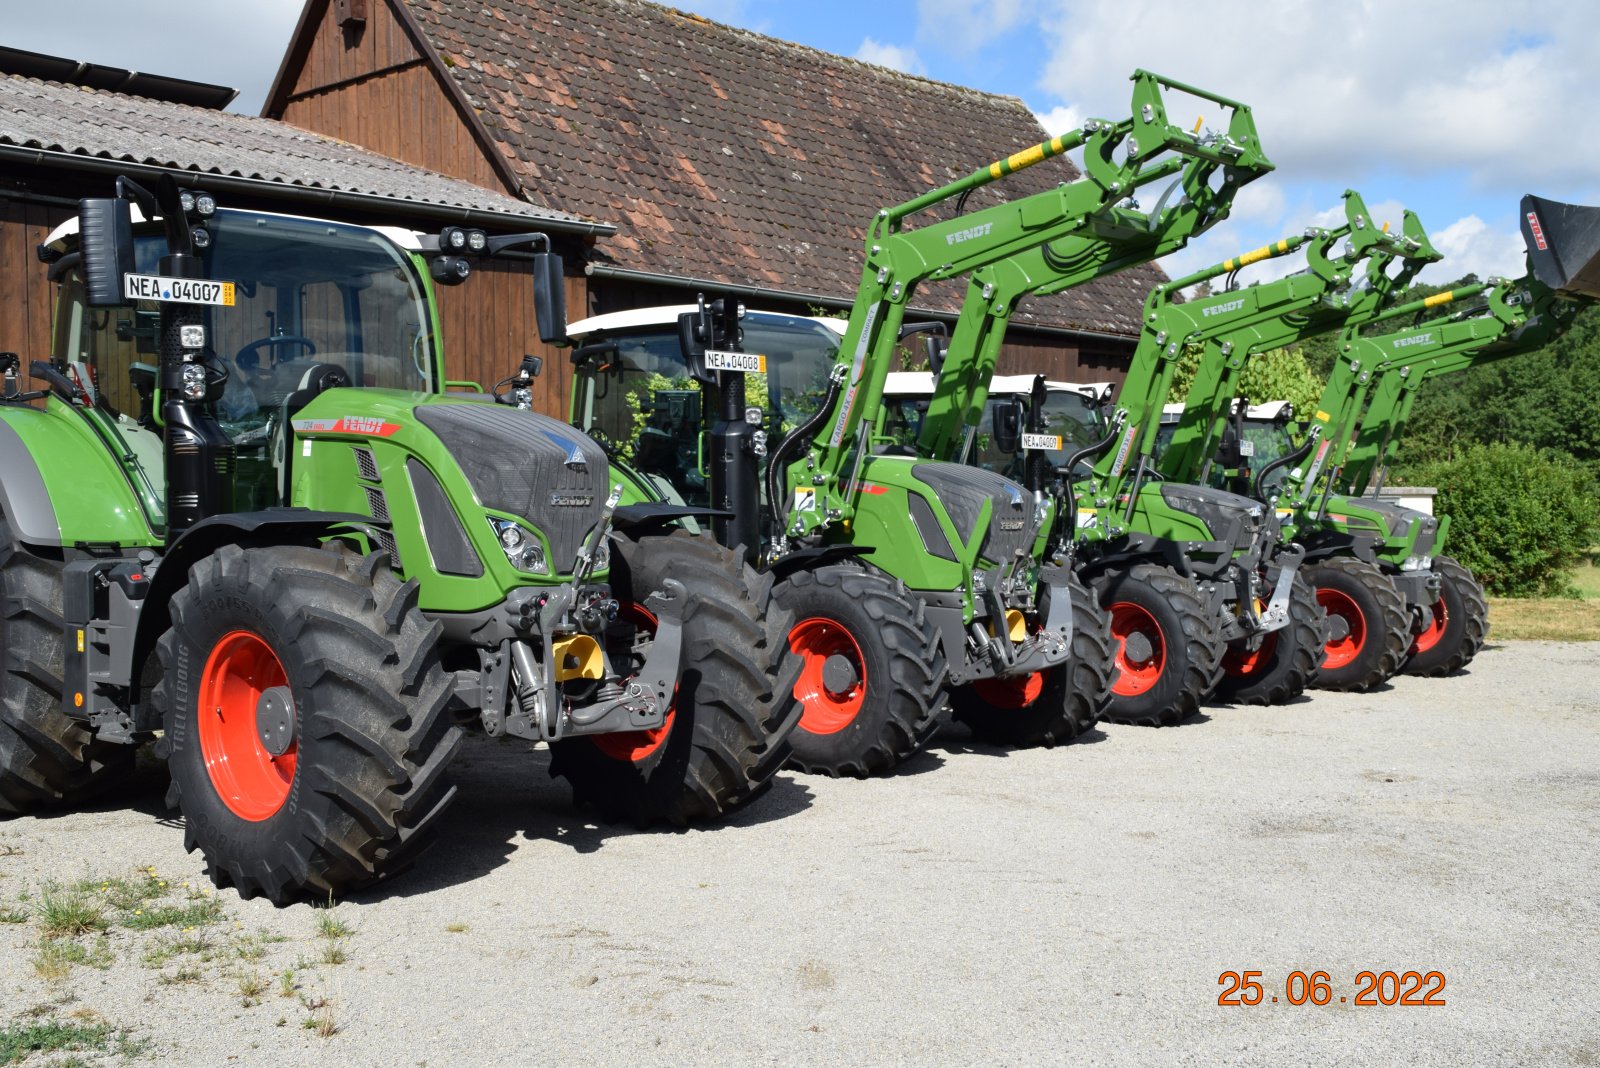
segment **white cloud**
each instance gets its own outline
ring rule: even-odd
[[[1454,280],[1469,272],[1483,279],[1493,276],[1518,277],[1524,273],[1526,265],[1524,244],[1520,231],[1512,220],[1508,219],[1505,225],[1492,227],[1476,215],[1469,215],[1430,235],[1431,242],[1445,257],[1440,263],[1428,266],[1419,276],[1422,280],[1438,283]]]
[[[1215,0],[1203,5],[1180,5],[1150,0],[1044,0],[1039,18],[1047,61],[1039,84],[1050,100],[1082,114],[1115,119],[1128,111],[1127,76],[1143,66],[1250,104],[1265,148],[1289,183],[1335,180],[1379,167],[1413,174],[1456,168],[1474,188],[1553,188],[1578,200],[1600,188],[1600,110],[1586,106],[1594,98],[1592,46],[1600,31],[1600,6],[1584,0],[1551,0],[1535,9],[1480,0],[1419,0],[1403,4],[1373,0],[1330,4],[1314,0]],[[1218,105],[1195,101],[1212,125],[1220,119]]]
[[[1010,31],[1034,13],[1034,4],[1025,5],[1021,0],[917,0],[918,29],[916,38],[923,43],[936,45],[939,50],[960,54],[971,54]]]
[[[913,48],[878,42],[870,36],[865,38],[853,57],[861,61],[886,67],[906,73],[920,75],[925,71],[921,60]]]
[[[1035,118],[1050,136],[1054,137],[1079,128],[1086,117],[1071,105],[1064,105],[1042,112],[1035,112]]]

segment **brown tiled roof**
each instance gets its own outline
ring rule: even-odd
[[[507,222],[586,225],[585,221],[383,156],[339,140],[273,120],[0,73],[0,144],[163,168],[250,179],[282,187],[287,194],[300,190],[333,190],[429,207],[462,208],[506,217]]]
[[[920,78],[723,25],[641,0],[401,0],[454,77],[531,200],[560,210],[615,221],[620,231],[595,251],[598,259],[629,270],[849,298],[858,286],[865,227],[875,213],[1048,137],[1022,101]],[[1024,304],[1017,322],[1136,335],[1143,298],[1164,277],[1152,264],[1093,285]],[[1040,191],[1078,175],[1068,162],[1049,161],[973,195],[969,208]],[[963,290],[952,285],[920,291],[914,303],[953,311]]]

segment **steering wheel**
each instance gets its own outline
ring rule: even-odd
[[[297,335],[275,335],[253,341],[240,348],[233,359],[235,363],[248,354],[255,354],[260,349],[266,347],[275,348],[282,346],[298,345],[304,347],[306,356],[314,355],[317,350],[315,342],[308,337]],[[275,354],[273,362],[278,362],[278,358]]]

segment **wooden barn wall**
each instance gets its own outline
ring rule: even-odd
[[[571,381],[570,352],[541,344],[534,313],[532,276],[525,261],[482,261],[460,287],[441,287],[438,291],[447,375],[450,379],[475,381],[488,389],[517,370],[524,354],[540,355],[544,361],[542,374],[534,384],[535,410],[564,420],[568,409],[567,397]],[[587,313],[587,279],[578,276],[565,279],[568,320],[577,320]]]
[[[46,280],[46,267],[37,259],[36,248],[53,228],[72,214],[71,209],[0,198],[0,285],[6,295],[0,306],[0,350],[20,353],[25,370],[31,360],[48,358],[50,345],[53,286]]]
[[[368,5],[367,18],[364,27],[345,31],[336,24],[336,4],[322,3],[322,20],[310,42],[294,92],[299,93],[321,89],[421,60],[422,56],[408,33],[387,3],[379,0]]]

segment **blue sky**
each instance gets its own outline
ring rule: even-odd
[[[1600,36],[1600,4],[1587,0],[1453,0],[940,0],[676,0],[676,6],[734,25],[945,81],[1022,98],[1053,134],[1093,117],[1120,118],[1127,112],[1127,74],[1141,66],[1249,103],[1276,172],[1239,193],[1232,219],[1165,264],[1176,275],[1331,218],[1345,187],[1361,190],[1375,216],[1399,224],[1402,205],[1417,211],[1446,260],[1423,276],[1442,282],[1466,273],[1520,274],[1522,261],[1516,206],[1525,191],[1580,203],[1600,204],[1600,120],[1593,49]],[[105,63],[233,85],[243,90],[235,109],[255,111],[266,92],[300,9],[299,0],[236,0],[198,36],[170,30],[193,20],[193,0],[141,0],[139,20],[128,20],[126,0],[56,0],[8,11],[0,43]],[[957,169],[985,161],[950,160]]]

